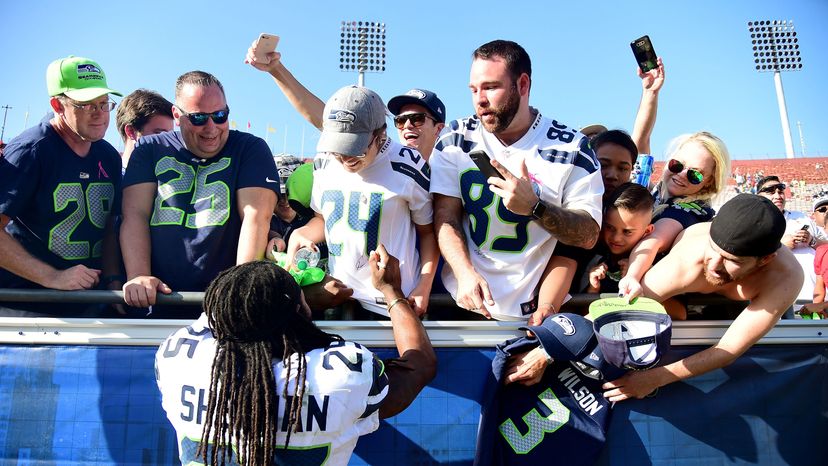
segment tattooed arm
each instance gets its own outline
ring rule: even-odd
[[[520,168],[519,176],[515,176],[494,159],[491,164],[503,175],[503,179],[492,177],[487,180],[493,193],[501,197],[506,208],[514,213],[527,216],[532,215],[543,227],[564,244],[589,249],[593,247],[597,241],[600,227],[590,214],[583,210],[573,210],[540,202],[533,189],[524,162]]]

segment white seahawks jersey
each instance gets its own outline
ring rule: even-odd
[[[514,144],[506,147],[492,134],[485,130],[476,116],[454,121],[450,125],[451,131],[440,138],[430,161],[432,168],[431,192],[461,199],[464,207],[463,225],[471,262],[477,272],[488,282],[495,304],[487,307],[495,318],[503,320],[527,319],[532,310],[530,303],[536,296],[540,279],[558,240],[530,216],[517,215],[506,209],[500,198],[491,192],[484,176],[467,154],[474,150],[483,150],[514,174],[518,174],[521,162],[525,160],[529,175],[540,192],[540,196],[545,204],[586,211],[600,224],[603,187],[599,165],[586,136],[538,113],[528,132]],[[456,300],[458,282],[447,263],[443,270],[443,283]]]
[[[372,164],[357,173],[348,173],[331,154],[319,154],[315,160],[314,182],[310,207],[323,216],[325,223],[325,234],[329,252],[328,268],[331,275],[354,289],[354,298],[359,300],[365,309],[388,316],[382,294],[372,286],[368,255],[380,243],[384,244],[389,253],[400,260],[402,291],[407,295],[416,287],[420,278],[420,265],[415,224],[428,225],[432,223],[432,205],[429,190],[430,171],[425,159],[418,151],[388,139]]]
[[[382,363],[367,349],[356,342],[333,342],[328,348],[314,350],[306,355],[306,384],[301,416],[301,432],[292,432],[288,449],[277,448],[276,455],[282,464],[325,465],[347,465],[359,437],[374,431],[379,427],[378,409],[388,392],[388,380]],[[216,349],[215,341],[207,323],[206,315],[202,314],[193,324],[175,332],[160,346],[156,356],[156,377],[162,397],[162,405],[177,434],[181,464],[202,464],[197,456],[209,397],[211,369]],[[291,380],[286,380],[287,370],[281,361],[274,360],[273,368],[277,383],[278,406],[277,410],[278,424],[277,446],[284,447],[289,427],[287,423],[290,401],[283,398],[284,386],[288,384],[287,394],[292,394],[296,383],[298,355],[291,357]],[[238,464],[234,454],[234,464]]]

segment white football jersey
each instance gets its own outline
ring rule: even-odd
[[[528,132],[514,144],[506,147],[492,134],[485,130],[476,116],[450,122],[451,131],[440,138],[430,161],[432,169],[431,192],[461,199],[464,207],[463,225],[471,262],[477,272],[488,282],[495,304],[487,307],[493,317],[503,320],[524,320],[531,314],[531,302],[536,296],[540,279],[558,240],[530,216],[517,215],[506,209],[500,198],[491,192],[485,177],[469,157],[469,151],[482,150],[514,174],[519,174],[521,161],[525,161],[529,175],[545,204],[586,211],[601,225],[603,186],[599,164],[585,136],[576,130],[542,116],[539,111]],[[447,263],[443,270],[443,283],[456,300],[458,282]]]
[[[359,437],[374,431],[379,427],[378,409],[388,392],[388,381],[383,364],[367,349],[358,343],[342,341],[333,343],[327,348],[314,350],[306,355],[306,384],[301,416],[301,432],[292,432],[288,449],[277,448],[275,455],[285,464],[326,465],[347,465]],[[173,333],[159,348],[156,355],[156,377],[162,397],[162,405],[177,434],[181,464],[202,464],[197,456],[209,397],[211,372],[216,346],[211,330],[207,326],[207,316],[203,314],[194,323]],[[277,384],[278,406],[277,410],[278,424],[277,447],[283,447],[287,438],[289,402],[282,397],[285,385],[289,385],[286,393],[293,394],[296,382],[298,356],[294,354],[291,360],[292,367],[290,380],[286,380],[287,370],[281,361],[274,359],[273,368]]]
[[[314,178],[311,207],[323,216],[325,223],[325,234],[329,252],[328,268],[331,275],[354,289],[354,298],[359,300],[365,309],[388,316],[382,294],[373,287],[367,255],[380,243],[384,244],[388,252],[400,260],[402,291],[407,295],[416,287],[420,278],[420,265],[415,224],[428,225],[432,223],[432,204],[429,192],[430,172],[425,159],[418,151],[388,139],[372,164],[364,168],[358,173],[348,173],[331,154],[319,154],[314,161]]]

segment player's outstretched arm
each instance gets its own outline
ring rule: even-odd
[[[321,130],[324,107],[324,102],[297,80],[281,61],[281,52],[274,52],[267,54],[267,61],[263,62],[256,59],[255,54],[256,41],[254,41],[246,55],[245,62],[257,69],[268,72],[291,104],[306,120],[316,127]]]
[[[436,375],[436,356],[428,336],[422,323],[400,288],[400,273],[398,260],[389,254],[381,243],[376,251],[372,251],[369,258],[369,264],[372,274],[372,281],[375,288],[383,293],[388,306],[393,328],[394,338],[400,357],[387,362],[386,371],[389,381],[389,391],[380,408],[379,413],[381,418],[391,417],[404,410]]]

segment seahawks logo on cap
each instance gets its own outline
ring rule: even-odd
[[[81,64],[77,65],[77,72],[80,73],[101,73],[100,69],[94,65],[92,64],[86,63],[88,64]]]
[[[571,320],[567,317],[562,315],[556,315],[551,318],[553,322],[560,326],[563,330],[565,336],[575,335],[576,331],[575,327]]]
[[[412,89],[405,94],[419,99],[422,100],[426,98],[426,94],[422,91],[418,89]]]
[[[338,122],[348,123],[352,123],[356,120],[356,115],[352,112],[345,110],[331,110],[331,111],[328,117],[329,120],[334,120]]]

